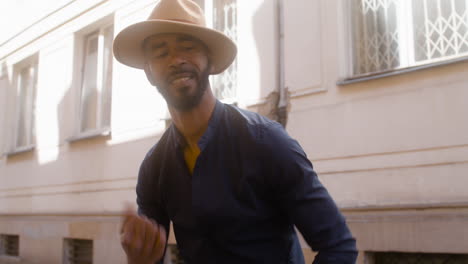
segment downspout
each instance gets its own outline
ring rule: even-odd
[[[285,77],[284,40],[284,4],[283,0],[277,0],[277,8],[278,26],[277,24],[278,48],[277,52],[278,54],[278,89],[278,102],[276,107],[276,111],[277,121],[284,127],[286,127],[288,114],[287,112],[288,104],[288,92],[285,86]]]

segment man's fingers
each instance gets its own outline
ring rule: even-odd
[[[133,251],[133,254],[138,255],[142,254],[141,253],[142,248],[144,240],[144,229],[143,220],[139,217],[137,216],[133,219],[135,219],[133,226],[133,231],[134,231],[131,243],[131,247]]]
[[[123,221],[120,232],[122,246],[127,255],[131,259],[139,259],[141,258],[156,261],[161,259],[163,255],[166,243],[166,232],[164,228],[153,220],[149,219],[145,216],[138,216],[132,208],[126,208],[123,214]]]
[[[157,231],[155,230],[155,226],[152,221],[145,217],[144,219],[145,229],[145,238],[143,248],[143,253],[145,256],[149,256],[152,254],[153,244],[155,243],[157,235]]]
[[[123,219],[121,227],[120,233],[123,233],[126,228],[127,224],[128,226],[129,221],[133,219],[135,217],[133,216],[125,216]]]
[[[134,204],[130,203],[131,202],[126,202],[124,205],[124,211],[123,209],[124,215],[127,214],[135,215],[136,213],[135,207]]]
[[[158,260],[162,258],[166,244],[166,231],[164,227],[162,225],[156,224],[158,229],[157,232],[156,236],[157,238],[153,246],[151,257],[152,260]]]
[[[159,240],[157,259],[158,259],[162,258],[167,242],[167,234],[165,228],[161,225],[159,225],[160,227],[159,231],[160,229],[159,236],[157,237],[161,238]]]
[[[136,216],[136,212],[134,207],[132,204],[128,203],[127,202],[124,206],[124,209],[122,215],[122,219],[121,232],[122,234],[125,225],[128,220]]]
[[[128,256],[134,255],[133,254],[133,249],[131,248],[132,240],[134,236],[133,218],[129,218],[126,222],[122,232],[121,233],[121,244],[123,248],[127,255]]]

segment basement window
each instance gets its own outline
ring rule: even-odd
[[[179,251],[177,245],[173,244],[168,244],[170,245],[167,245],[166,253],[165,257],[163,261],[163,264],[183,264],[185,263],[181,256]]]
[[[63,264],[93,264],[93,240],[77,239],[64,239]]]
[[[12,256],[14,257],[19,256],[19,236],[17,235],[9,235],[1,234],[0,237],[0,256]]]
[[[464,264],[468,263],[468,254],[454,254],[432,253],[413,253],[391,252],[368,252],[367,251],[364,264],[432,264],[436,263],[445,264]]]

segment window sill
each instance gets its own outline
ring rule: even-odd
[[[13,150],[6,153],[6,156],[10,157],[11,156],[18,155],[24,153],[33,151],[35,149],[35,145],[27,145],[29,146],[25,146],[19,147]]]
[[[418,71],[437,67],[454,64],[468,61],[468,57],[464,56],[466,57],[462,57],[449,60],[446,60],[434,63],[426,64],[410,67],[404,68],[369,74],[356,76],[338,80],[336,84],[339,86],[342,86],[355,83],[384,78],[403,74]]]
[[[79,141],[97,138],[110,136],[111,133],[109,129],[101,129],[103,130],[86,131],[88,132],[81,133],[75,136],[71,137],[67,139],[67,142],[72,143]]]
[[[21,263],[21,258],[17,256],[0,255],[0,263],[10,264],[11,263]]]

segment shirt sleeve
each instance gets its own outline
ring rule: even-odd
[[[271,165],[267,181],[273,191],[276,200],[281,208],[301,233],[313,251],[318,251],[313,264],[351,264],[356,262],[357,254],[356,243],[347,225],[344,217],[340,212],[335,203],[325,188],[320,182],[311,163],[297,141],[293,140],[278,123],[272,123],[266,126],[262,134],[263,141],[266,151],[267,162]]]
[[[167,242],[170,230],[170,221],[168,216],[162,205],[162,195],[160,192],[160,187],[158,175],[156,168],[157,163],[149,161],[149,157],[147,156],[140,167],[136,189],[138,210],[138,215],[143,215],[155,221],[166,229],[166,240]],[[162,264],[167,248],[167,243],[164,251],[164,255],[159,263]]]
[[[162,204],[162,195],[160,192],[158,174],[154,169],[149,166],[147,160],[144,160],[140,167],[137,185],[136,188],[138,211],[138,213],[154,220],[158,223],[162,225],[168,230],[169,226],[169,220],[167,215]]]

